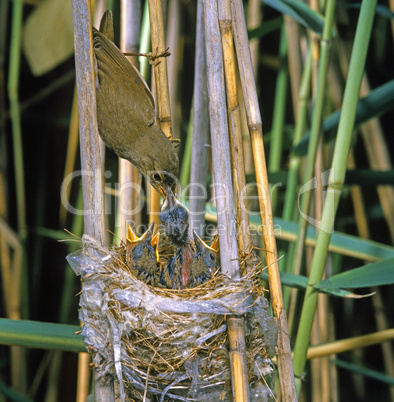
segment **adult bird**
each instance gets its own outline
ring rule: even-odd
[[[190,268],[194,254],[188,234],[189,222],[188,224],[189,215],[187,210],[179,200],[173,195],[172,189],[168,188],[166,197],[163,204],[159,217],[163,226],[164,234],[171,244],[177,247],[174,256],[169,259],[166,266],[162,268],[160,275],[160,283],[170,289],[183,289],[186,285],[189,279],[190,273]]]
[[[210,280],[220,266],[219,240],[218,235],[215,237],[210,247],[201,239],[194,230],[193,233],[196,250],[191,266],[189,278],[186,287],[189,288],[194,288]]]
[[[127,260],[131,269],[135,272],[137,278],[150,285],[155,286],[158,284],[158,268],[159,254],[158,250],[159,236],[158,232],[154,237],[153,235],[154,223],[152,223],[146,232],[139,238],[128,224],[128,231],[126,240]]]
[[[104,143],[120,157],[129,161],[134,164],[153,186],[157,190],[164,196],[167,188],[175,189],[175,185],[179,167],[178,157],[174,146],[157,125],[153,97],[146,83],[138,71],[127,59],[120,50],[113,42],[114,37],[112,15],[111,11],[106,11],[102,19],[99,31],[93,27],[93,48],[96,88],[97,120],[99,133]]]

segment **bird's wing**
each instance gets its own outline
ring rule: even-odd
[[[146,99],[148,100],[151,110],[149,110],[149,114],[152,114],[153,117],[155,108],[153,97],[150,90],[145,81],[139,72],[126,58],[122,53],[111,41],[107,39],[105,35],[93,27],[93,44],[94,52],[98,54],[102,53],[105,57],[111,60],[115,66],[119,68],[125,75],[136,84],[142,86],[146,95]]]

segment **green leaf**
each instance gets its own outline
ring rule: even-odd
[[[394,169],[382,171],[383,170],[357,169],[347,170],[346,175],[346,185],[354,185],[371,186],[375,187],[379,185],[393,185],[394,181]],[[276,184],[286,185],[288,172],[287,170],[281,170],[274,172],[268,172],[268,177],[269,183]],[[254,173],[246,174],[246,181],[248,184],[255,183],[255,177]]]
[[[394,284],[394,258],[390,258],[356,268],[333,276],[314,285],[316,289],[327,291],[327,290],[337,288],[360,288]]]
[[[362,239],[358,237],[338,232],[334,232],[331,237],[328,251],[368,261],[377,261],[390,258],[394,258],[394,248],[390,246],[370,240]],[[274,217],[274,226],[275,236],[279,239],[287,241],[295,242],[298,231],[298,224],[292,221],[288,221],[280,218]],[[261,220],[258,212],[254,212],[249,215],[250,228],[252,233],[256,231],[261,232]],[[306,245],[314,247],[316,244],[316,229],[308,225],[306,236]],[[211,203],[206,203],[206,219],[213,222],[216,222],[216,209]],[[188,205],[187,200],[182,200],[187,207]]]
[[[0,318],[0,344],[25,346],[26,347],[46,349],[52,349],[64,351],[81,352],[86,352],[83,336],[74,334],[82,328],[76,326],[24,320],[16,320]]]
[[[263,2],[276,10],[281,13],[288,15],[307,28],[321,35],[323,31],[324,22],[324,18],[322,15],[311,9],[304,3],[302,1],[292,0],[263,0]]]
[[[378,116],[394,107],[394,79],[384,84],[373,90],[365,97],[358,101],[355,120],[355,127],[358,126],[372,118]],[[323,140],[326,143],[336,138],[336,131],[338,127],[341,110],[338,110],[325,119],[323,125]],[[308,132],[301,140],[292,152],[299,156],[304,156],[307,152],[310,133]]]
[[[6,399],[7,401],[18,402],[33,402],[33,400],[21,394],[17,391],[9,387],[4,383],[0,381],[0,395],[3,395]],[[2,397],[1,400],[3,400]]]
[[[291,287],[296,287],[294,288],[305,290],[307,286],[308,278],[304,276],[285,272],[280,272],[281,282],[283,285]],[[365,295],[358,295],[348,291],[339,288],[337,289],[329,289],[319,290],[323,293],[334,296],[346,298],[362,298],[370,295],[371,294]],[[268,273],[263,272],[261,276],[263,280],[268,280]]]
[[[377,5],[376,8],[376,14],[380,16],[388,19],[392,19],[394,18],[394,14],[387,6],[381,5]],[[359,3],[355,3],[357,4],[344,4],[343,6],[347,8],[359,9],[361,8],[361,4]]]
[[[363,375],[363,376],[372,378],[392,386],[394,386],[394,378],[387,375],[383,373],[373,370],[351,363],[338,359],[332,359],[331,361],[339,367],[343,368],[350,371]]]
[[[260,26],[254,29],[248,30],[248,38],[251,39],[256,38],[260,38],[266,35],[279,29],[281,26],[283,22],[283,17],[279,17],[268,21],[264,21]]]

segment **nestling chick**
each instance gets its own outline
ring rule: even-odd
[[[128,226],[128,231],[126,244],[128,256],[128,260],[130,261],[130,268],[134,270],[138,279],[150,285],[155,286],[158,282],[159,278],[158,273],[158,266],[159,256],[158,249],[159,235],[157,234],[153,236],[154,223],[152,223],[146,232],[140,237],[136,235],[130,226]]]
[[[126,58],[113,42],[113,26],[112,15],[111,11],[106,11],[100,25],[101,33],[93,27],[93,51],[96,82],[97,117],[99,134],[106,145],[118,155],[134,164],[153,186],[164,196],[167,188],[175,188],[179,165],[177,153],[173,145],[157,125],[153,97],[146,83],[138,71]]]
[[[160,283],[168,288],[175,289],[183,289],[186,285],[189,279],[191,261],[192,263],[193,253],[188,235],[188,231],[189,225],[188,221],[189,215],[187,210],[174,195],[169,188],[159,216],[164,228],[164,232],[169,241],[177,247],[174,256],[169,259],[166,266],[162,270],[160,274]]]
[[[166,197],[162,206],[159,217],[164,229],[164,233],[171,243],[180,246],[188,242],[189,214],[186,208],[174,195],[171,189],[168,187]]]
[[[191,288],[197,287],[211,279],[213,274],[218,269],[220,265],[219,242],[218,235],[214,239],[211,246],[209,246],[199,237],[194,230],[193,234],[196,248],[196,252],[193,258],[190,270],[190,275],[186,287]]]

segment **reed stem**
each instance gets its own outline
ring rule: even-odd
[[[85,1],[73,0],[73,14],[74,34],[76,77],[78,99],[81,163],[82,170],[86,173],[82,177],[84,209],[89,212],[84,215],[85,233],[94,238],[101,244],[105,244],[104,219],[104,190],[101,159],[102,160],[97,123],[95,86],[93,62],[92,29],[89,2]],[[105,381],[95,372],[95,401],[100,402],[110,402],[115,401],[113,380]]]
[[[234,208],[233,203],[233,193],[231,176],[230,149],[229,135],[226,106],[224,71],[221,37],[218,21],[218,2],[214,0],[204,0],[205,34],[209,102],[212,153],[213,175],[216,201],[218,213],[218,227],[220,247],[220,256],[222,271],[233,278],[240,278],[235,222],[233,215]],[[229,317],[227,321],[227,330],[229,341],[233,396],[235,402],[249,401],[249,390],[243,320],[237,317]],[[220,10],[228,17],[224,20],[229,21],[229,7],[220,2]]]
[[[137,228],[141,222],[141,218],[140,213],[132,213],[138,209],[140,195],[135,186],[140,182],[140,175],[138,169],[127,160],[119,158],[119,183],[118,212],[119,220],[118,224],[120,229],[120,238],[125,241],[127,234],[126,222],[132,220]],[[129,52],[138,53],[140,46],[140,1],[132,0],[121,0],[121,24],[120,47],[121,51],[126,53]],[[138,69],[138,57],[134,56],[128,58],[131,63]]]
[[[189,221],[190,235],[194,229],[201,237],[204,233],[205,213],[205,204],[207,196],[206,186],[207,182],[208,166],[209,122],[207,83],[205,43],[204,17],[202,0],[198,0],[197,7],[196,41],[195,62],[194,88],[193,93],[193,133],[191,163],[190,185],[190,201],[189,208],[190,212]]]
[[[157,97],[157,103],[156,105],[158,117],[158,125],[166,136],[170,139],[172,138],[171,114],[167,70],[167,63],[166,58],[162,58],[160,63],[154,67],[155,84]],[[151,32],[152,51],[155,52],[156,50],[160,53],[166,49],[165,44],[165,39],[164,26],[161,0],[148,0],[149,12],[149,16]],[[160,207],[160,196],[150,185],[150,222],[160,223],[159,217]]]
[[[287,327],[286,313],[284,309],[279,269],[277,261],[277,254],[269,192],[268,175],[263,142],[262,123],[249,48],[246,25],[242,1],[238,0],[231,0],[234,31],[234,37],[244,99],[246,107],[247,118],[252,144],[256,178],[258,189],[261,222],[264,229],[263,236],[266,260],[268,268],[271,301],[274,314],[279,327],[277,344],[278,358],[278,366],[282,397],[284,401],[293,401],[297,400],[295,389],[290,343]]]
[[[350,149],[357,105],[358,97],[354,95],[359,93],[374,16],[376,0],[364,1],[362,3],[356,31],[348,78],[345,89],[343,105],[337,133],[337,140],[335,146],[326,199],[324,205],[321,224],[313,257],[311,270],[303,304],[294,352],[294,369],[298,384],[298,391],[301,387],[300,378],[304,370],[312,325],[316,308],[318,292],[311,286],[321,280],[328,252],[328,247],[340,198],[342,187],[345,179],[347,158]]]
[[[324,28],[321,43],[316,92],[312,115],[311,130],[311,135],[309,140],[304,179],[304,186],[310,185],[313,176],[323,116],[323,112],[325,97],[328,68],[330,57],[331,42],[335,10],[336,0],[327,0]],[[294,255],[290,258],[293,263],[291,271],[295,274],[300,274],[302,261],[307,222],[309,222],[304,218],[308,215],[312,193],[311,189],[307,189],[302,194],[298,227],[298,232],[297,239],[294,250]]]

